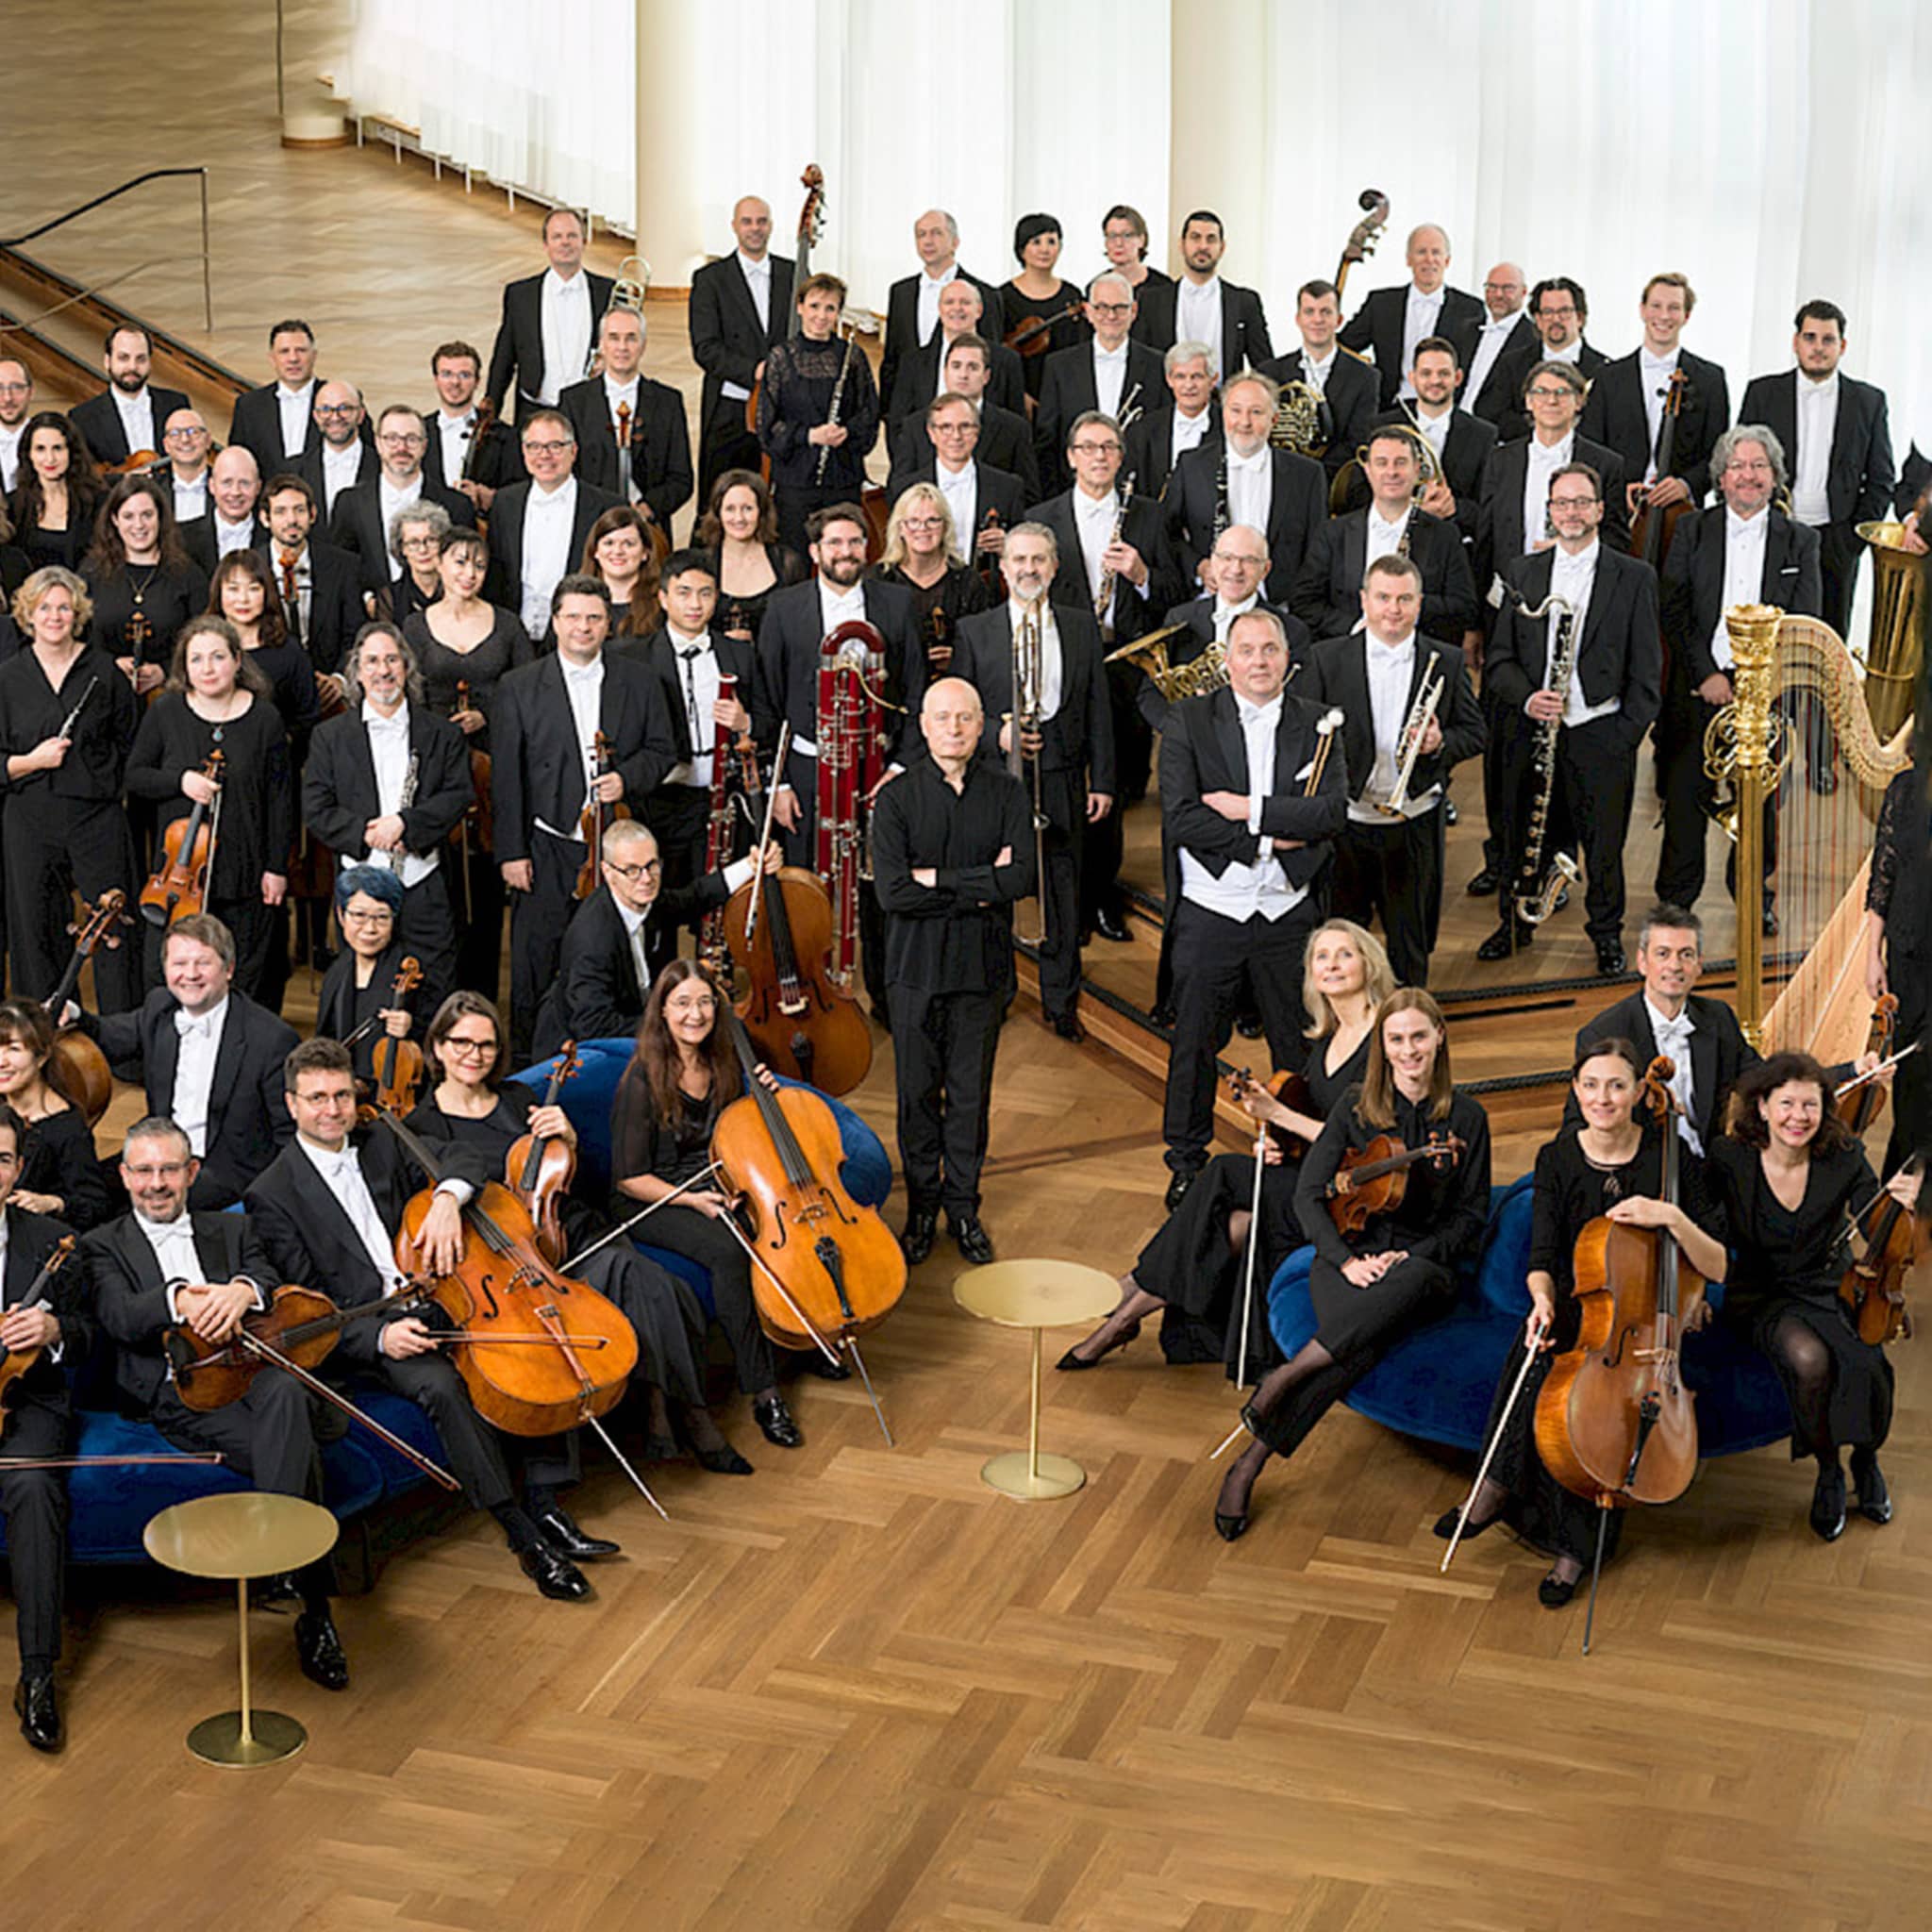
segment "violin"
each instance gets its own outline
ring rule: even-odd
[[[178,920],[205,910],[219,829],[221,787],[224,781],[225,754],[217,745],[201,767],[201,774],[216,790],[212,803],[195,799],[189,812],[170,824],[162,838],[163,859],[141,892],[139,904],[142,918],[163,931]]]
[[[575,1176],[575,1151],[568,1141],[530,1133],[518,1138],[506,1157],[505,1180],[531,1216],[539,1247],[551,1265],[560,1267],[568,1253],[561,1223],[561,1208]],[[548,1081],[541,1106],[556,1107],[562,1085],[582,1071],[575,1040],[564,1041]]]
[[[1669,1229],[1640,1227],[1598,1217],[1581,1230],[1574,1248],[1574,1292],[1582,1318],[1576,1344],[1555,1359],[1538,1397],[1534,1424],[1537,1450],[1553,1476],[1572,1492],[1606,1507],[1669,1503],[1683,1493],[1696,1473],[1699,1444],[1693,1397],[1680,1374],[1680,1338],[1698,1321],[1706,1285]],[[1679,1198],[1680,1139],[1670,1084],[1674,1063],[1659,1055],[1646,1072],[1640,1100],[1662,1129],[1661,1200],[1675,1206]]]
[[[1886,1095],[1885,1083],[1874,1079],[1860,1083],[1835,1097],[1839,1117],[1856,1139],[1861,1139],[1883,1112]],[[1875,1000],[1866,1048],[1882,1062],[1891,1058],[1897,1024],[1898,996],[1888,991]]]
[[[457,1270],[430,1284],[431,1298],[475,1344],[458,1350],[458,1366],[478,1414],[505,1433],[527,1438],[554,1434],[599,1418],[622,1399],[638,1358],[637,1334],[620,1308],[587,1284],[559,1272],[537,1246],[537,1228],[524,1204],[508,1187],[490,1181],[461,1208],[466,1239]],[[437,1157],[391,1111],[378,1118],[433,1182],[408,1201],[397,1241],[398,1266],[413,1256],[442,1170]],[[529,1343],[536,1337],[550,1345],[490,1346],[490,1342]]]
[[[1003,339],[1004,345],[1024,359],[1032,359],[1047,354],[1051,346],[1051,332],[1059,322],[1079,320],[1084,314],[1084,295],[1076,291],[1058,309],[1026,319],[1007,331]]]
[[[726,1191],[738,1196],[750,1214],[751,1283],[760,1324],[774,1344],[793,1350],[838,1344],[869,1331],[892,1311],[904,1292],[908,1275],[904,1254],[875,1209],[857,1204],[839,1178],[843,1151],[836,1118],[824,1098],[798,1087],[772,1091],[761,1082],[750,1036],[734,1012],[724,1016],[744,1079],[746,1093],[720,1111],[709,1148]]]
[[[575,898],[581,900],[593,895],[600,882],[603,837],[608,824],[619,819],[629,819],[634,815],[623,800],[606,806],[596,798],[593,787],[580,814],[577,838],[587,846],[587,857],[579,871],[575,887]],[[594,774],[600,778],[615,769],[608,736],[600,729],[593,736]]]
[[[1280,1108],[1319,1119],[1309,1088],[1300,1073],[1275,1072],[1263,1081],[1249,1070],[1238,1067],[1228,1077],[1228,1093],[1234,1104],[1244,1108],[1251,1094],[1257,1091],[1268,1094]],[[1289,1126],[1256,1117],[1286,1160],[1298,1160],[1306,1155],[1310,1143]]]
[[[78,1238],[71,1234],[62,1237],[45,1258],[17,1307],[41,1311],[47,1309],[46,1288],[75,1256]],[[14,1384],[41,1359],[44,1350],[39,1346],[11,1351],[0,1343],[0,1408],[9,1400]]]
[[[130,923],[125,910],[125,894],[118,888],[104,892],[92,908],[83,905],[80,918],[66,928],[76,941],[63,975],[45,1004],[45,1010],[57,1032],[48,1070],[54,1085],[70,1103],[81,1108],[91,1127],[98,1125],[112,1098],[113,1081],[110,1068],[99,1044],[76,1027],[59,1025],[59,1015],[75,993],[83,967],[100,946],[112,950],[123,942],[118,927]]]
[[[1339,1171],[1324,1191],[1336,1229],[1345,1238],[1362,1232],[1373,1219],[1396,1212],[1405,1198],[1408,1171],[1424,1160],[1441,1169],[1454,1166],[1465,1149],[1460,1136],[1432,1133],[1424,1145],[1409,1149],[1391,1135],[1376,1135],[1362,1149],[1345,1151]]]
[[[760,870],[733,894],[725,909],[725,939],[730,957],[749,987],[734,1009],[767,1066],[836,1097],[859,1086],[872,1062],[872,1033],[853,992],[835,982],[829,968],[834,922],[830,897],[814,872],[788,866],[769,877]]]
[[[1868,1231],[1864,1250],[1847,1268],[1840,1282],[1840,1299],[1846,1305],[1861,1341],[1877,1346],[1912,1336],[1913,1324],[1904,1293],[1905,1277],[1928,1251],[1927,1229],[1917,1214],[1888,1192],[1880,1196],[1875,1218]],[[1901,1168],[1903,1173],[1916,1172],[1921,1164],[1916,1154]]]

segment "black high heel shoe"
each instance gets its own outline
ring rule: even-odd
[[[1433,1525],[1433,1535],[1446,1541],[1455,1538],[1461,1510],[1459,1507],[1445,1511]],[[1472,1521],[1462,1529],[1461,1541],[1466,1542],[1479,1536],[1499,1520],[1500,1511],[1477,1521]]]
[[[1567,1606],[1574,1599],[1580,1578],[1566,1580],[1557,1577],[1553,1570],[1541,1580],[1538,1587],[1538,1600],[1545,1608],[1558,1609]]]
[[[1141,1322],[1137,1318],[1126,1325],[1114,1340],[1097,1354],[1090,1357],[1081,1357],[1077,1352],[1079,1343],[1066,1351],[1055,1365],[1057,1372],[1078,1372],[1095,1368],[1108,1355],[1124,1348],[1137,1339],[1141,1331]]]

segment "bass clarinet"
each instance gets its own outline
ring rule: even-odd
[[[1558,741],[1563,721],[1560,708],[1553,718],[1537,721],[1532,758],[1536,783],[1522,869],[1514,895],[1516,916],[1527,924],[1540,924],[1552,916],[1561,891],[1580,878],[1580,870],[1567,853],[1557,852],[1546,869],[1543,858],[1555,787]],[[1557,617],[1556,642],[1545,688],[1567,703],[1575,672],[1574,606],[1553,592],[1533,608],[1519,596],[1516,600],[1520,613],[1526,621],[1536,622],[1554,610]]]

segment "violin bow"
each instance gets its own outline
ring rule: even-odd
[[[762,856],[771,836],[777,792],[784,781],[784,773],[791,738],[791,728],[788,722],[781,729],[773,768],[773,781],[768,790],[763,817],[755,849],[755,866],[744,930],[745,943],[749,947],[756,931],[760,908],[764,874]]]
[[[221,1465],[226,1460],[222,1452],[173,1453],[157,1453],[147,1454],[84,1455],[45,1457],[0,1457],[0,1470],[46,1470],[159,1464],[179,1465]]]
[[[679,1185],[579,1251],[561,1265],[558,1272],[566,1275],[573,1274],[581,1263],[691,1189],[695,1188],[717,1172],[722,1163],[713,1161],[698,1174]]]
[[[1833,1089],[1833,1099],[1842,1098],[1883,1077],[1906,1058],[1920,1050],[1923,1041],[1915,1041],[1899,1051],[1864,1073],[1855,1074]]]
[[[1457,1524],[1438,1573],[1445,1574],[1468,1525],[1468,1519],[1498,1451],[1504,1431],[1539,1353],[1539,1345],[1546,1330],[1540,1324],[1534,1331],[1526,1334],[1523,1359],[1507,1403],[1490,1441],[1469,1493],[1457,1513]]]

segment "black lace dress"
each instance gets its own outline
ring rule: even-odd
[[[836,339],[819,343],[801,335],[771,347],[759,393],[758,436],[771,462],[771,485],[778,507],[781,541],[801,554],[806,548],[805,521],[813,509],[837,502],[859,502],[865,483],[865,462],[878,435],[882,411],[871,365],[862,345]],[[849,432],[843,443],[833,448],[809,441],[809,430],[831,420],[834,391],[839,391],[838,421]]]
[[[914,632],[927,650],[928,682],[945,674],[960,620],[994,608],[999,599],[977,570],[964,564],[950,564],[942,576],[930,586],[920,586],[900,568],[876,568],[873,574],[876,580],[907,590],[913,601]]]
[[[1924,1037],[1932,1007],[1932,812],[1927,809],[1924,775],[1913,767],[1895,776],[1885,793],[1874,839],[1865,907],[1885,921],[1888,986],[1899,1000],[1895,1043],[1901,1048]],[[1932,1057],[1922,1051],[1901,1064],[1895,1073],[1892,1091],[1893,1125],[1884,1160],[1885,1172],[1893,1172],[1907,1154],[1924,1149],[1932,1139]]]
[[[777,590],[804,581],[810,575],[810,567],[800,552],[776,544],[763,546],[774,575],[772,583],[758,593],[727,592],[723,589],[720,554],[715,549],[702,553],[715,580],[719,583],[719,599],[714,624],[720,633],[756,641],[769,600]]]

